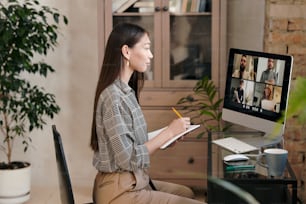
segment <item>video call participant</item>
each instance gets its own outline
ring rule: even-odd
[[[274,69],[274,60],[272,59],[268,59],[268,63],[267,68],[264,72],[263,70],[260,80],[260,82],[265,83],[271,84],[275,84],[277,81],[277,77],[278,77],[276,72],[272,69]]]
[[[239,87],[237,87],[234,91],[234,102],[241,103],[243,103],[244,95],[244,87],[243,89],[244,84],[244,80],[240,80],[239,83]]]
[[[147,125],[143,114],[138,102],[139,98],[139,94],[144,82],[144,73],[150,65],[150,62],[153,57],[150,48],[150,41],[148,32],[142,28],[133,24],[126,23],[115,26],[109,37],[105,50],[105,55],[97,86],[94,106],[91,141],[90,145],[94,152],[93,163],[98,172],[95,179],[93,193],[93,199],[95,204],[104,204],[108,203],[117,204],[154,204],[158,203],[177,204],[198,204],[202,202],[191,199],[194,195],[190,188],[181,185],[159,181],[153,181],[153,185],[149,185],[150,181],[148,173],[150,165],[150,156],[162,146],[165,142],[187,129],[190,125],[190,117],[179,118],[172,121],[165,130],[151,140],[148,140]],[[157,190],[152,190],[154,185]]]
[[[260,103],[260,107],[266,110],[273,111],[275,111],[275,102],[273,100],[273,94],[272,89],[273,89],[272,85],[266,85],[264,88],[262,97]]]
[[[249,79],[250,77],[250,75],[248,71],[247,70],[247,57],[246,55],[242,55],[240,61],[240,65],[238,69],[235,69],[232,75],[232,77],[238,78],[241,79]]]

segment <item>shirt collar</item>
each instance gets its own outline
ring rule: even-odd
[[[114,82],[115,85],[126,94],[131,93],[129,92],[133,92],[133,90],[129,85],[124,82],[123,83],[120,79],[116,79]]]

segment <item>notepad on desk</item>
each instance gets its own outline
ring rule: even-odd
[[[181,137],[190,132],[200,127],[200,125],[191,125],[187,130],[177,135],[176,136],[169,140],[164,144],[160,147],[160,149],[164,149],[168,147],[171,144],[177,140]],[[163,131],[163,130],[167,128],[168,127],[164,127],[164,128],[159,129],[148,133],[149,140],[153,138]]]
[[[211,141],[213,142],[213,143],[222,147],[234,153],[245,153],[254,151],[258,150],[258,148],[254,146],[240,140],[233,137],[226,137],[228,138],[224,138]]]

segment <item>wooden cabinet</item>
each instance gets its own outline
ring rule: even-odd
[[[173,147],[168,148],[157,152],[151,157],[151,163],[150,174],[152,178],[159,180],[165,180],[176,183],[180,183],[185,185],[194,186],[206,186],[207,171],[206,163],[207,165],[207,158],[206,154],[207,150],[206,145],[207,141],[203,139],[189,139],[188,140],[179,142]]]
[[[206,187],[207,163],[207,139],[197,139],[196,136],[202,130],[201,128],[183,137],[183,140],[178,141],[173,147],[170,147],[165,150],[158,150],[151,158],[151,163],[150,174],[153,179],[168,181],[196,187]],[[158,129],[167,125],[171,121],[177,117],[175,113],[171,110],[171,106],[175,105],[180,98],[186,95],[189,91],[177,90],[170,91],[166,89],[164,90],[147,90],[142,93],[142,108],[150,130]]]
[[[220,49],[222,24],[220,24],[221,14],[223,9],[220,0],[152,0],[148,8],[138,7],[134,4],[122,11],[115,8],[114,5],[119,0],[107,1],[98,1],[99,62],[102,64],[103,53],[107,38],[114,25],[121,22],[130,22],[140,25],[149,31],[152,44],[152,51],[154,56],[151,67],[146,73],[146,78],[145,87],[141,95],[140,103],[143,109],[148,125],[149,131],[163,127],[169,124],[176,116],[172,111],[171,107],[176,105],[180,98],[192,92],[194,86],[198,79],[208,75],[215,83],[217,86],[222,88],[222,81],[220,77],[225,71],[224,60],[220,59],[224,56],[224,52]],[[174,148],[156,153],[152,158],[152,166],[151,171],[152,177],[165,180],[178,182],[189,185],[198,185],[203,186],[206,180],[206,140],[194,139],[194,133],[190,134]],[[186,8],[183,6],[187,1],[192,3]],[[206,2],[205,6],[200,9],[200,5]],[[198,1],[198,6],[192,5]]]

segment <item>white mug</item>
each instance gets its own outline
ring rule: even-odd
[[[270,149],[265,149],[263,154],[261,154],[258,158],[258,164],[267,168],[268,172],[268,176],[273,177],[278,177],[282,176],[284,171],[286,167],[288,155],[288,151],[284,149],[276,148],[268,148]],[[266,158],[265,159],[265,163],[262,163],[262,157]]]

